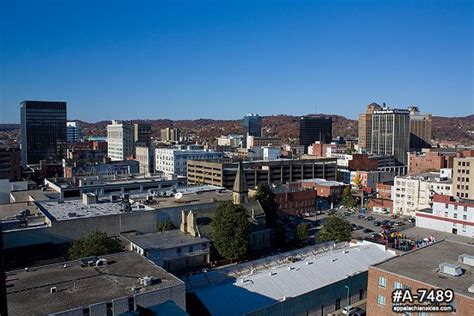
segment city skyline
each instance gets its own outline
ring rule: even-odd
[[[465,1],[421,3],[366,2],[354,4],[346,2],[330,3],[250,2],[245,6],[232,2],[224,6],[216,2],[187,2],[184,7],[176,3],[161,2],[153,4],[144,1],[138,6],[125,1],[113,6],[106,2],[91,6],[73,2],[59,3],[53,1],[42,4],[24,1],[2,4],[0,28],[2,36],[1,57],[0,123],[19,123],[19,103],[24,100],[63,100],[68,102],[69,118],[91,122],[114,119],[195,119],[199,118],[240,119],[246,112],[255,112],[263,116],[285,114],[298,116],[313,113],[338,114],[355,120],[361,109],[371,102],[386,103],[393,108],[404,108],[414,105],[436,116],[465,116],[473,113],[472,84],[472,3]],[[33,16],[20,24],[13,22],[26,14]]]

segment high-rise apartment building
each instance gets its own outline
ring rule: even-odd
[[[160,136],[161,141],[166,142],[178,142],[180,138],[180,130],[177,128],[165,128],[160,130]]]
[[[317,141],[324,143],[330,143],[332,140],[332,119],[331,117],[316,115],[309,115],[300,117],[299,124],[299,137],[300,139],[299,144],[304,146],[305,154],[307,151],[307,147]]]
[[[420,114],[418,107],[409,107],[410,117],[410,151],[421,150],[421,148],[427,148],[431,147],[432,131],[432,118],[431,114]]]
[[[392,109],[385,106],[383,109],[374,111],[372,118],[371,143],[371,153],[381,155],[393,155],[398,162],[404,165],[407,165],[407,153],[409,150],[409,145],[410,135],[409,131],[410,125],[409,111],[401,109]]]
[[[458,154],[453,160],[453,196],[461,198],[474,200],[474,150],[467,150]]]
[[[243,139],[242,146],[243,148],[247,148],[247,136],[252,136],[261,137],[262,133],[261,134],[262,124],[262,118],[257,114],[250,113],[246,115],[245,115],[243,119]]]
[[[151,135],[152,133],[151,124],[147,123],[136,123],[133,125],[134,133],[134,139],[135,145],[145,146],[149,146],[151,142]]]
[[[66,126],[67,130],[67,141],[68,143],[72,143],[77,142],[82,139],[82,132],[81,127],[79,122],[71,121],[72,122],[67,122]]]
[[[358,143],[361,153],[367,153],[371,148],[372,126],[372,116],[375,110],[382,110],[382,106],[376,103],[372,103],[367,106],[366,112],[359,115]]]
[[[22,164],[39,164],[40,160],[49,159],[55,160],[62,159],[65,153],[67,143],[66,120],[66,102],[40,101],[22,101],[21,106],[21,150]]]
[[[134,155],[134,129],[132,124],[128,122],[122,121],[113,120],[111,125],[107,125],[107,132],[108,154],[112,161],[126,160],[126,158]]]

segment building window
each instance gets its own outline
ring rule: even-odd
[[[179,255],[181,252],[181,248],[180,247],[176,249],[176,251]]]
[[[457,218],[457,213],[454,213],[453,216],[456,220]]]
[[[188,252],[193,252],[193,246],[191,245],[190,247],[189,245]]]
[[[402,283],[400,282],[395,281],[394,284],[394,289],[402,289]]]
[[[385,297],[382,295],[377,295],[377,303],[382,306],[385,306]]]
[[[445,212],[444,215],[446,217],[448,217],[448,212]]]
[[[379,276],[379,278],[378,282],[379,286],[383,287],[384,289],[386,286],[386,282],[387,282],[385,277],[381,276]]]
[[[337,299],[336,300],[335,305],[335,309],[338,310],[341,308],[341,299],[339,298]]]

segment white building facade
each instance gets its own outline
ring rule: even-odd
[[[82,132],[79,121],[77,122],[71,121],[73,122],[68,122],[66,123],[67,133],[67,143],[76,142],[82,139]]]
[[[464,236],[474,238],[474,201],[457,199],[447,196],[441,196],[435,195],[433,199],[433,204],[432,209],[421,210],[416,213],[416,226],[420,227]]]
[[[445,178],[441,178],[439,173],[428,173],[425,174],[414,176],[395,177],[394,182],[393,197],[393,213],[408,216],[415,216],[416,211],[423,209],[430,208],[434,194],[452,196],[452,180]]]
[[[155,165],[156,171],[163,172],[166,174],[173,174],[185,176],[187,175],[187,160],[196,160],[219,159],[223,158],[223,153],[209,150],[201,149],[193,149],[171,148],[157,148],[155,151]]]
[[[107,128],[108,156],[114,161],[124,160],[128,157],[134,155],[134,130],[133,125],[128,122],[124,122],[113,120],[111,125],[107,125]]]

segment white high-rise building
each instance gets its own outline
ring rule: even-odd
[[[114,161],[125,160],[126,158],[134,155],[134,129],[132,123],[113,120],[111,125],[107,125],[108,156]]]
[[[70,121],[72,122],[67,122],[66,126],[67,130],[67,142],[69,143],[76,142],[82,139],[82,131],[80,125],[80,123],[78,122]]]
[[[155,149],[155,162],[156,170],[163,172],[167,174],[173,174],[185,176],[187,175],[187,160],[194,160],[219,159],[223,157],[223,153],[209,150],[199,149],[193,149],[192,146],[177,146],[173,148],[159,148]]]

